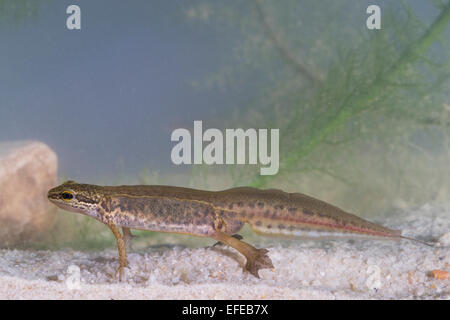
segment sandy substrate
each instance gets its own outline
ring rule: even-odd
[[[403,211],[388,219],[384,219],[384,224],[389,227],[403,230],[404,235],[441,242],[438,247],[430,247],[408,241],[345,240],[335,241],[287,241],[263,240],[255,245],[267,247],[275,268],[260,271],[261,280],[241,270],[245,259],[233,249],[226,247],[189,248],[175,247],[151,247],[142,252],[129,254],[130,267],[126,271],[127,279],[120,283],[112,277],[118,264],[116,250],[97,252],[81,252],[69,250],[56,251],[0,250],[0,299],[450,299],[450,279],[438,279],[433,276],[432,270],[450,271],[450,208],[424,207]]]

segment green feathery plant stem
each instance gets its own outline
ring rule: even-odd
[[[421,56],[425,54],[436,39],[444,30],[450,21],[450,4],[447,4],[445,8],[423,35],[404,52],[398,60],[385,75],[376,78],[369,90],[363,92],[351,102],[342,106],[335,116],[329,120],[329,122],[307,141],[306,141],[295,150],[286,155],[284,159],[280,159],[280,166],[279,175],[287,172],[301,160],[312,152],[316,147],[322,143],[334,132],[351,118],[360,112],[370,108],[382,97],[388,92],[393,80],[402,74],[407,67],[417,61]],[[277,176],[256,176],[250,184],[252,187],[264,187]]]

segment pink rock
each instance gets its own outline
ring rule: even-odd
[[[47,233],[53,224],[56,212],[56,208],[47,201],[47,193],[49,189],[57,185],[57,155],[44,143],[32,141],[0,143],[0,248],[41,238]]]

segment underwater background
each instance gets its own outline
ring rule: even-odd
[[[384,217],[394,215],[399,209],[416,207],[429,203],[444,205],[449,204],[450,184],[450,51],[449,2],[444,0],[376,1],[382,12],[381,30],[368,30],[366,7],[374,1],[290,1],[110,1],[76,1],[82,11],[82,30],[67,30],[65,10],[74,1],[0,0],[0,141],[37,140],[49,146],[58,156],[58,179],[104,185],[135,184],[162,184],[216,190],[239,186],[250,186],[304,193],[326,201],[365,218],[382,222]],[[273,176],[261,176],[256,165],[174,165],[171,161],[171,132],[177,128],[192,129],[194,120],[203,120],[203,128],[280,128],[280,172]],[[41,241],[21,244],[26,247],[47,248],[72,247],[78,249],[114,247],[114,240],[108,229],[93,219],[60,210],[50,232]],[[137,248],[159,243],[203,244],[207,241],[185,236],[137,232]],[[252,239],[253,235],[247,230],[244,235]]]

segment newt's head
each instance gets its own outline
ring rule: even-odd
[[[65,210],[85,214],[97,218],[98,214],[97,209],[102,197],[100,193],[96,191],[97,186],[85,184],[79,184],[73,181],[67,181],[62,184],[48,191],[48,199],[57,206]]]

